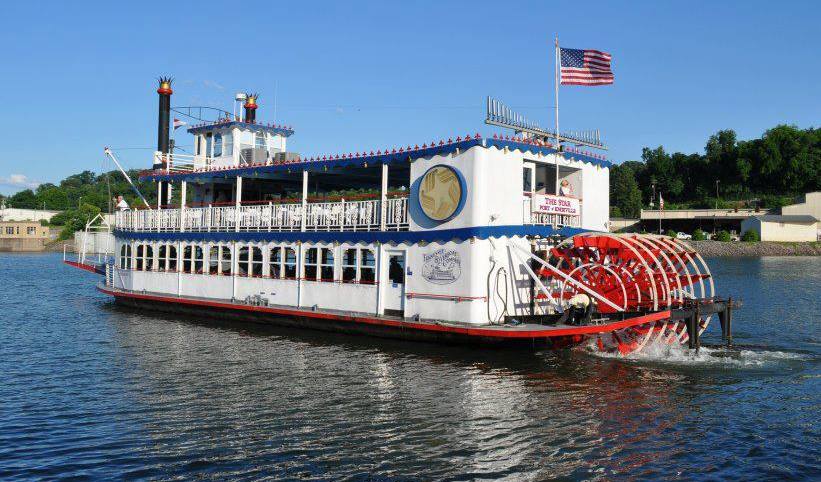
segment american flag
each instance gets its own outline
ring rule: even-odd
[[[560,48],[561,62],[561,85],[579,85],[592,86],[613,84],[614,80],[614,76],[611,70],[611,55],[607,53],[596,50],[587,50]]]

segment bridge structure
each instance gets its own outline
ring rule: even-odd
[[[754,209],[746,209],[692,209],[670,210],[642,210],[640,217],[641,228],[649,232],[657,232],[660,228],[664,231],[670,229],[680,231],[691,232],[697,228],[707,231],[711,231],[723,229],[739,233],[741,228],[741,222],[749,217],[770,214],[768,210]]]

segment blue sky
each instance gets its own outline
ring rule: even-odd
[[[289,141],[289,149],[306,155],[381,149],[478,132],[489,135],[498,131],[483,124],[485,95],[493,95],[545,126],[553,126],[553,36],[558,33],[563,47],[604,49],[612,54],[616,85],[605,87],[562,87],[560,95],[562,129],[599,128],[611,148],[607,156],[617,162],[639,158],[642,147],[663,145],[671,151],[700,152],[708,136],[721,128],[734,128],[742,139],[760,136],[765,129],[780,123],[817,127],[821,111],[821,41],[816,29],[821,18],[821,2],[624,2],[369,2],[142,2],[12,2],[4,5],[0,26],[0,103],[4,108],[0,126],[5,142],[0,154],[0,192],[9,193],[43,182],[53,182],[85,169],[111,169],[102,156],[104,145],[114,146],[127,167],[149,167],[151,148],[156,145],[156,76],[166,74],[175,76],[173,105],[212,105],[230,110],[233,93],[242,89],[260,92],[258,119],[271,121],[277,96],[277,121],[294,126],[296,133]],[[186,133],[178,143],[191,144]]]

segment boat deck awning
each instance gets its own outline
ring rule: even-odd
[[[436,144],[418,146],[366,153],[360,153],[318,157],[287,162],[243,166],[217,167],[185,172],[148,171],[140,176],[141,180],[168,181],[205,182],[213,179],[267,177],[272,174],[307,171],[312,172],[326,171],[349,167],[366,167],[387,164],[407,163],[415,159],[448,154],[478,146],[489,148],[516,150],[537,154],[549,155],[558,152],[555,148],[525,139],[511,138],[483,138],[478,135],[462,139],[443,141]],[[564,151],[565,158],[588,163],[603,167],[610,167],[612,163],[596,155],[571,148]]]

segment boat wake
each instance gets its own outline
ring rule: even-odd
[[[679,343],[668,344],[662,340],[655,340],[646,345],[644,349],[625,356],[615,353],[602,352],[593,344],[587,346],[584,351],[597,357],[639,362],[649,362],[667,364],[697,366],[718,366],[755,368],[764,367],[786,363],[804,361],[809,359],[809,355],[800,353],[767,349],[766,347],[757,347],[738,345],[730,347],[724,346],[703,346],[696,352]]]

